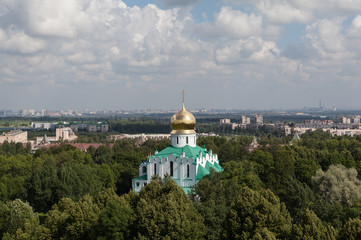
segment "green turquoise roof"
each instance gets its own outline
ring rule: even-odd
[[[185,146],[180,148],[172,147],[174,146],[169,146],[161,151],[154,155],[152,156],[155,157],[160,157],[158,158],[166,157],[171,154],[176,158],[180,156],[182,152],[184,152],[187,159],[192,158],[195,160],[200,154],[201,151],[203,156],[204,156],[209,152],[204,148],[202,148],[198,146],[194,147],[192,147],[188,145]]]
[[[214,170],[218,172],[218,171],[222,171],[222,169],[217,167],[215,164],[216,164],[220,167],[215,161],[213,166],[208,160],[205,166],[206,170],[208,170],[210,173],[210,168],[213,168]]]
[[[181,187],[187,196],[188,195],[191,193],[191,189],[193,188],[190,187]]]
[[[192,147],[188,145],[185,146],[180,148],[177,148],[170,145],[166,148],[159,152],[151,156],[151,157],[166,158],[170,155],[172,155],[176,158],[180,157],[182,152],[184,152],[186,160],[187,159],[192,158],[196,164],[196,159],[202,154],[202,156],[204,156],[209,153],[206,149],[198,146]],[[216,162],[214,162],[214,165],[208,161],[207,160],[205,167],[203,167],[199,163],[197,167],[196,180],[200,180],[201,179],[206,175],[210,174],[210,168],[212,168],[217,172],[223,171],[223,168]],[[134,179],[135,180],[145,180],[144,175],[143,177],[139,177]],[[149,160],[147,161],[142,163],[141,166],[143,165],[147,166]],[[190,189],[186,188],[188,189],[183,188],[183,189],[186,193],[190,191]]]
[[[197,175],[196,176],[196,180],[200,180],[201,179],[206,175],[210,174],[210,172],[206,169],[200,165],[198,165]]]
[[[134,180],[147,180],[147,175],[145,175],[135,178],[132,179]]]
[[[216,162],[214,162],[214,166],[217,170],[218,171],[223,171],[223,168]]]

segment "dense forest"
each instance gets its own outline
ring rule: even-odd
[[[253,139],[248,136],[226,137],[199,137],[197,144],[206,147],[219,155],[220,162],[225,171],[219,173],[213,172],[196,184],[190,196],[186,196],[181,188],[168,177],[162,179],[156,176],[138,195],[131,191],[131,179],[138,175],[138,165],[157,149],[164,149],[170,142],[166,140],[160,141],[149,140],[139,147],[129,140],[118,141],[112,146],[102,146],[96,149],[92,147],[85,153],[69,145],[39,150],[34,154],[30,154],[30,148],[21,144],[5,143],[0,146],[0,239],[181,239],[361,239],[361,137],[333,137],[321,131],[303,134],[301,139],[289,146],[289,138],[267,136],[260,138],[261,147],[249,153],[247,147]]]

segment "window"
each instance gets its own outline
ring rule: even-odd
[[[173,177],[173,163],[171,160],[170,165],[170,176]]]
[[[139,187],[139,182],[138,183],[137,181],[136,186]]]
[[[148,184],[145,182],[144,185],[145,186]]]
[[[190,176],[190,168],[188,163],[187,165],[187,178],[191,177]]]
[[[156,175],[157,174],[156,163],[154,163],[154,175]]]
[[[145,166],[143,166],[142,170],[143,174],[146,174],[147,172],[147,170]]]
[[[186,144],[188,144],[188,137],[186,137]]]
[[[179,137],[177,137],[177,144],[179,144]]]

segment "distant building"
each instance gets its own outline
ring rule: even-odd
[[[342,124],[351,124],[351,119],[346,117],[342,117]]]
[[[231,123],[231,120],[229,119],[220,119],[220,126],[225,126],[223,125],[230,126],[231,126],[232,130],[235,130],[238,126],[239,128],[239,124],[235,123]]]
[[[27,109],[21,109],[20,112],[19,111],[21,117],[27,116],[29,113]]]
[[[226,125],[231,124],[231,123],[230,119],[220,119],[220,125]]]
[[[254,116],[254,119],[255,123],[262,124],[263,124],[263,116],[261,115],[258,115]]]
[[[42,109],[41,112],[41,116],[48,116],[49,115],[49,111],[45,109]]]
[[[353,117],[351,118],[351,122],[354,124],[360,124],[360,118],[358,115],[357,117]]]
[[[4,134],[0,135],[0,144],[4,143],[6,141],[10,143],[10,142],[19,143],[27,143],[28,141],[28,132],[24,132],[20,130],[14,130],[7,133],[2,133]]]
[[[31,114],[32,116],[35,115],[35,109],[29,109],[28,111],[30,116]]]
[[[90,132],[108,132],[109,130],[109,125],[107,123],[103,122],[100,122],[96,123],[91,123],[87,125],[87,131]]]
[[[77,137],[71,129],[70,127],[66,127],[64,128],[57,128],[56,131],[56,141],[73,141],[77,139]]]
[[[251,122],[251,121],[250,117],[247,117],[243,115],[241,117],[241,123],[244,124],[250,124]]]
[[[112,147],[114,146],[114,144],[110,144],[94,143],[67,143],[67,144],[77,148],[78,149],[84,152],[87,152],[89,148],[90,147],[94,147],[96,149],[101,146],[105,146]],[[61,144],[59,143],[52,143],[47,145],[41,146],[40,146],[36,149],[41,148],[48,148],[61,146]]]
[[[131,139],[142,139],[143,141],[144,142],[149,139],[156,140],[166,139],[170,139],[170,134],[146,134],[142,133],[140,134],[126,134],[112,135],[108,136],[109,141],[110,140],[114,140]]]
[[[45,129],[43,130],[55,129],[56,125],[57,124],[52,123],[48,123],[36,122],[32,122],[31,125],[32,128],[37,129]]]

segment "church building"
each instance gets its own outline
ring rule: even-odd
[[[183,102],[181,110],[171,117],[171,125],[172,129],[171,134],[171,145],[159,152],[155,151],[154,155],[149,156],[148,159],[139,166],[139,177],[132,179],[133,190],[138,193],[144,185],[145,186],[150,183],[153,176],[157,175],[163,178],[166,173],[181,187],[182,187],[186,194],[189,194],[192,186],[196,184],[204,176],[209,174],[212,168],[218,172],[223,170],[219,163],[217,154],[213,154],[211,150],[197,146],[196,143],[196,134],[195,130],[196,120],[194,116],[184,108],[184,96],[183,94]]]

